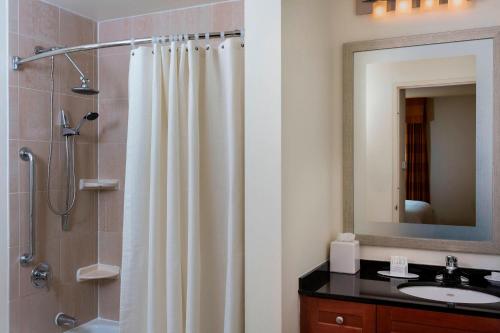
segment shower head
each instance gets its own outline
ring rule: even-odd
[[[99,94],[99,91],[91,88],[82,84],[82,86],[72,88],[72,91],[75,93],[83,95],[95,95]]]
[[[98,118],[99,116],[99,114],[95,112],[89,112],[81,119],[74,130],[78,135],[80,131],[80,130],[84,123],[88,121],[92,121]]]
[[[75,69],[80,75],[81,85],[77,87],[72,88],[72,92],[83,95],[95,95],[99,93],[99,91],[91,88],[89,86],[89,80],[82,71],[73,59],[74,58],[70,57],[66,52],[65,56]]]

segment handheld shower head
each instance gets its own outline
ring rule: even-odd
[[[90,121],[92,121],[98,118],[99,116],[99,114],[95,112],[89,112],[80,120],[75,129],[75,132],[78,133],[85,122]]]
[[[91,121],[92,121],[98,118],[99,116],[100,115],[96,112],[91,112],[87,113],[84,117],[84,119]]]

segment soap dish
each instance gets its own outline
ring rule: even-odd
[[[404,279],[418,279],[419,277],[419,275],[418,274],[410,273],[405,273],[407,274],[401,273],[397,273],[389,271],[378,271],[377,273],[380,275],[387,277],[397,278]]]
[[[118,279],[120,272],[120,267],[116,266],[101,264],[95,264],[89,266],[83,267],[78,269],[76,276],[77,282],[82,282],[91,280],[110,279]]]
[[[483,277],[491,284],[495,286],[500,286],[500,280],[493,279],[492,275],[488,275]]]

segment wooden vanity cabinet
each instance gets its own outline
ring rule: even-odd
[[[390,333],[487,333],[500,333],[500,319],[489,318],[454,314],[405,308],[382,306],[377,306],[377,332]]]
[[[376,333],[376,305],[338,301],[334,300],[308,297],[301,296],[301,333]]]
[[[395,307],[341,301],[301,296],[301,333],[394,333],[500,333],[500,319],[462,315],[447,313]]]

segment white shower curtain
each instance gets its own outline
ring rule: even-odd
[[[226,39],[220,46],[207,48],[200,42],[176,43],[137,48],[131,54],[129,84],[129,111],[126,168],[120,318],[120,332],[126,333],[243,333],[243,75],[243,49],[240,39]]]

